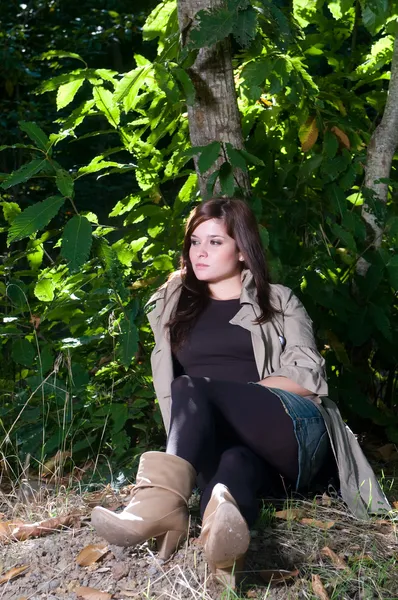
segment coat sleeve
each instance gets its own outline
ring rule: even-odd
[[[280,368],[272,373],[272,376],[280,376],[288,378],[317,395],[327,395],[328,391],[325,369],[325,361],[318,351],[316,346],[311,319],[299,299],[291,291],[286,304],[282,306],[283,316],[285,345],[280,357]]]

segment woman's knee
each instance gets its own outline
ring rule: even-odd
[[[182,375],[177,377],[172,381],[171,386],[171,392],[173,397],[182,395],[187,393],[190,387],[193,387],[192,382],[190,377],[186,375]]]
[[[220,460],[220,467],[229,471],[240,470],[244,470],[253,465],[257,466],[261,463],[261,459],[246,446],[240,445],[242,446],[233,446],[225,450],[222,454]]]

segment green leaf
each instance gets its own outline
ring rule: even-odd
[[[81,57],[81,56],[76,53],[55,50],[51,50],[44,53],[43,53],[37,57],[34,57],[38,60],[50,60],[54,58],[71,58],[76,59],[86,64],[84,60]]]
[[[258,166],[265,166],[263,161],[259,158],[243,149],[238,150],[238,151],[244,158],[246,162],[246,163],[251,164]]]
[[[199,170],[202,174],[209,170],[214,164],[217,160],[219,156],[221,146],[219,142],[216,141],[206,146],[202,151],[198,161],[198,166]]]
[[[74,183],[72,178],[67,171],[63,170],[56,170],[56,184],[58,189],[62,195],[68,198],[72,198],[74,194]]]
[[[55,285],[54,281],[47,278],[42,278],[44,279],[39,280],[36,285],[34,289],[34,293],[37,298],[42,301],[47,302],[54,300],[54,295]]]
[[[34,346],[26,339],[22,338],[13,341],[11,354],[14,361],[18,364],[29,367],[33,365],[34,360],[36,354]]]
[[[328,7],[334,19],[339,20],[353,7],[355,0],[329,0]]]
[[[32,271],[36,271],[42,263],[44,254],[44,250],[43,245],[40,240],[29,240],[27,247],[27,254],[26,256]]]
[[[118,403],[119,404],[112,404],[110,412],[112,421],[112,439],[114,440],[113,436],[122,430],[128,418],[128,408],[126,404],[122,404]],[[127,442],[130,443],[130,439],[128,439]]]
[[[371,35],[375,35],[385,24],[389,13],[390,5],[389,0],[360,0],[362,11],[362,17],[363,25],[367,28]]]
[[[293,13],[294,17],[297,21],[301,27],[305,27],[311,23],[314,19],[317,9],[317,0],[293,0]]]
[[[28,180],[36,174],[43,169],[46,163],[46,159],[35,159],[28,163],[25,164],[16,171],[10,174],[3,182],[0,187],[6,189],[24,182]]]
[[[92,243],[92,227],[87,218],[79,215],[76,215],[70,219],[65,227],[62,238],[61,249],[61,256],[69,262],[68,266],[71,273],[75,272],[79,270],[88,259]]]
[[[231,164],[225,161],[220,168],[219,174],[219,178],[222,194],[229,197],[233,196],[235,188],[235,184],[233,170]]]
[[[390,319],[380,306],[369,304],[368,311],[373,318],[374,323],[376,327],[383,335],[387,340],[392,341],[392,332]]]
[[[134,356],[138,349],[138,342],[139,338],[138,334],[138,330],[135,324],[129,319],[125,317],[122,321],[120,325],[121,331],[121,341],[119,354],[122,362],[126,369],[129,367]]]
[[[357,250],[355,240],[352,234],[344,229],[336,223],[332,223],[331,229],[335,236],[339,238],[346,246],[350,251],[356,252]]]
[[[184,69],[178,67],[172,68],[172,73],[177,79],[181,85],[185,96],[187,105],[192,106],[195,100],[195,88],[190,78]]]
[[[95,103],[97,107],[104,115],[112,127],[116,128],[120,121],[120,111],[118,106],[116,104],[112,92],[100,86],[93,87],[93,96]]]
[[[247,171],[247,166],[246,161],[239,150],[235,149],[229,142],[225,144],[228,157],[230,162],[233,167],[239,168],[244,171]]]
[[[345,195],[343,191],[337,184],[334,183],[326,187],[326,195],[329,200],[331,205],[331,209],[334,214],[342,216],[347,210],[346,204],[346,200]]]
[[[301,168],[300,167],[300,172],[301,178],[305,179],[306,178],[308,177],[321,165],[323,158],[321,154],[316,154],[304,162]]]
[[[75,80],[59,86],[57,93],[57,97],[56,102],[57,106],[57,110],[64,108],[72,102],[76,94],[84,82],[84,78],[79,80]]]
[[[398,255],[394,255],[389,261],[387,266],[390,282],[392,287],[397,291],[398,291]]]
[[[260,225],[259,228],[260,236],[264,249],[267,250],[269,246],[269,235],[268,231],[264,226]]]
[[[39,86],[35,91],[36,94],[41,94],[52,91],[57,90],[59,86],[67,83],[71,81],[80,80],[90,77],[90,72],[93,76],[96,71],[85,69],[78,69],[72,72],[63,74],[45,81],[39,85]]]
[[[55,216],[58,212],[60,208],[64,203],[65,199],[58,196],[51,196],[45,200],[37,203],[29,207],[15,217],[10,228],[7,241],[8,245],[13,242],[20,240],[31,235],[46,226]]]
[[[233,23],[232,30],[233,36],[242,47],[248,47],[255,37],[257,26],[257,11],[251,6],[250,6],[244,10],[239,11],[236,18]]]
[[[21,280],[15,279],[11,279],[7,286],[7,295],[10,300],[14,306],[23,311],[27,304],[27,291],[26,286]]]
[[[0,204],[2,206],[3,210],[4,219],[10,224],[12,224],[12,222],[17,215],[21,213],[21,209],[17,203],[13,202],[2,201]]]
[[[162,254],[156,257],[155,257],[153,261],[153,265],[157,270],[169,272],[173,270],[174,266],[172,261],[170,257],[166,254]]]
[[[191,30],[188,44],[190,49],[212,46],[218,42],[223,40],[232,32],[235,14],[226,8],[222,8],[217,10],[201,10],[196,14],[195,21],[195,28]]]
[[[20,121],[19,124],[20,129],[26,133],[30,138],[37,146],[37,147],[46,152],[49,148],[51,144],[49,139],[42,129],[34,122],[30,122]]]
[[[138,93],[152,69],[152,64],[140,66],[126,74],[118,83],[116,86],[114,94],[114,101],[119,102],[124,101],[124,109],[126,113],[135,107],[136,103],[139,99]]]
[[[171,18],[173,12],[175,12],[176,6],[175,0],[165,0],[157,5],[147,18],[142,30],[143,32],[143,40],[148,41],[152,40],[162,35],[166,28]]]
[[[324,152],[328,158],[332,158],[335,156],[339,146],[338,140],[336,136],[328,130],[324,133],[323,150]]]
[[[217,169],[209,176],[207,181],[206,188],[207,196],[211,196],[213,193],[214,188],[216,181],[219,176],[219,169]]]

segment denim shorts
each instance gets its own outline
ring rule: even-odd
[[[271,392],[278,396],[282,403],[286,411],[292,419],[296,438],[298,443],[298,452],[299,470],[296,485],[296,491],[301,491],[306,489],[310,486],[318,472],[322,467],[328,455],[330,447],[329,438],[323,418],[316,404],[309,399],[280,389],[272,388],[266,388]]]

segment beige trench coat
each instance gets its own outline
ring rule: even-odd
[[[271,302],[278,311],[270,322],[260,325],[253,323],[261,312],[256,300],[257,295],[253,276],[249,270],[243,270],[242,277],[241,308],[230,323],[250,330],[256,364],[260,380],[270,376],[285,376],[313,393],[311,400],[317,403],[324,419],[338,468],[342,498],[356,517],[366,519],[370,513],[374,513],[391,508],[375,476],[354,435],[342,420],[336,404],[327,397],[328,390],[325,372],[325,361],[316,348],[311,319],[302,304],[288,287],[271,283]],[[181,287],[181,276],[177,273],[152,296],[146,305],[148,318],[155,337],[155,346],[151,355],[151,362],[154,385],[166,431],[170,426],[171,383],[174,378],[172,356],[166,325],[178,303]]]

